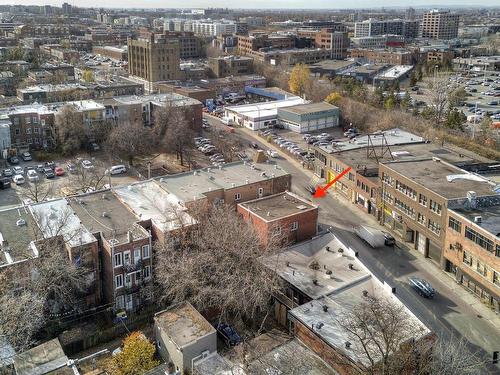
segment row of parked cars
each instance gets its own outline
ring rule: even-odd
[[[268,129],[260,134],[264,137],[271,137],[274,143],[281,148],[298,157],[306,158],[315,158],[309,152],[300,147],[297,143],[278,135],[272,130]]]
[[[61,176],[65,173],[63,168],[56,166],[54,162],[46,162],[46,163],[33,166],[29,166],[23,167],[16,165],[12,167],[4,169],[2,173],[3,184],[5,185],[5,179],[11,179],[16,185],[20,185],[24,184],[27,180],[31,182],[36,182],[40,180],[40,174],[44,176],[49,179],[53,178],[56,176]]]
[[[212,144],[210,139],[202,137],[194,137],[194,142],[199,151],[200,151],[206,155],[209,155],[209,159],[215,167],[224,164],[225,160],[224,156],[220,153],[216,152],[217,151],[216,147]]]

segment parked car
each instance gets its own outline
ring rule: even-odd
[[[110,175],[115,175],[122,174],[127,172],[125,165],[115,165],[111,167],[107,172],[109,172]]]
[[[354,231],[358,236],[369,244],[373,248],[377,248],[382,246],[386,244],[386,239],[383,232],[375,228],[373,228],[363,225],[359,225],[361,226],[356,227]]]
[[[100,150],[100,146],[96,143],[95,142],[91,142],[89,145],[89,150],[94,151],[98,151]]]
[[[84,169],[93,169],[94,167],[94,166],[90,160],[85,159],[85,160],[82,161],[81,164]]]
[[[315,187],[312,185],[306,185],[305,188],[311,195],[314,195],[316,192],[316,187]]]
[[[57,177],[58,176],[63,176],[65,173],[64,169],[61,167],[59,166],[54,169],[54,172]]]
[[[16,174],[19,175],[23,175],[24,173],[24,169],[22,167],[18,166],[15,166],[11,169],[13,169],[13,174],[16,175]]]
[[[433,298],[435,295],[435,290],[431,285],[430,283],[423,279],[415,277],[409,277],[408,279],[410,286],[416,290],[418,294],[424,297],[429,298]]]
[[[225,323],[219,323],[216,327],[217,332],[219,337],[229,346],[234,346],[238,345],[242,341],[240,336],[238,334],[234,329],[234,328],[229,325]]]
[[[34,182],[39,181],[39,177],[37,171],[33,169],[31,169],[27,171],[27,177],[30,182]]]
[[[25,183],[25,181],[24,176],[17,174],[12,178],[12,179],[15,184],[16,182],[16,185],[20,185]]]
[[[45,167],[43,172],[47,179],[50,179],[55,177],[55,175],[53,169],[49,167]]]
[[[71,173],[76,173],[77,169],[76,165],[72,163],[67,163],[66,167],[70,174]]]
[[[257,149],[259,148],[258,144],[254,142],[251,142],[250,145],[252,148]]]
[[[12,169],[10,168],[6,168],[8,169],[4,169],[2,173],[4,177],[12,177],[13,175],[14,174]]]
[[[381,232],[383,233],[385,240],[385,245],[388,246],[395,246],[396,242],[395,243],[395,239],[390,233],[383,231]]]
[[[275,158],[279,157],[278,156],[278,153],[276,151],[272,150],[268,150],[265,152],[269,155],[268,156]]]
[[[0,179],[0,188],[1,190],[6,189],[11,187],[11,180],[9,178],[3,177],[1,178]]]
[[[19,158],[17,156],[13,156],[9,158],[8,161],[11,164],[19,164]]]
[[[54,169],[56,167],[56,163],[53,161],[47,161],[49,162],[45,162],[45,167],[50,167],[48,168]]]
[[[21,154],[21,157],[23,161],[31,161],[32,159],[32,157],[30,153],[29,152],[25,152]]]
[[[42,164],[38,164],[35,168],[37,172],[42,173],[43,173],[44,167],[44,165]]]

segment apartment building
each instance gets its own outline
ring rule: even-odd
[[[354,37],[367,37],[388,34],[400,35],[406,38],[411,39],[417,38],[419,34],[419,21],[415,20],[376,20],[371,18],[367,20],[359,22],[355,22]]]
[[[182,31],[176,32],[168,32],[164,34],[168,38],[176,39],[179,41],[180,57],[182,59],[187,59],[196,58],[200,57],[204,55],[202,39],[194,34],[194,32]]]
[[[249,74],[253,73],[253,58],[249,57],[241,56],[226,56],[222,57],[214,57],[208,59],[208,65],[211,73],[214,77],[219,78],[230,76],[238,75]]]
[[[148,38],[128,39],[128,61],[129,73],[131,76],[138,77],[150,83],[161,81],[176,79],[179,75],[180,48],[178,39],[167,38],[163,36],[156,36],[152,32]]]
[[[152,300],[152,285],[153,269],[152,238],[150,233],[139,224],[140,219],[133,214],[111,191],[103,191],[96,193],[80,195],[66,200],[83,227],[91,233],[99,242],[100,266],[103,303],[114,304],[115,309],[131,311],[135,310]]]
[[[55,110],[45,105],[37,104],[12,107],[0,110],[0,119],[8,121],[10,125],[10,135],[12,147],[19,148],[34,148],[51,147],[55,144],[54,135]]]
[[[345,59],[347,56],[347,50],[349,46],[350,42],[347,32],[336,31],[333,29],[323,28],[319,32],[315,34],[314,43],[317,48],[321,48],[329,50],[331,54],[330,59]]]
[[[500,198],[498,194],[492,196],[478,197],[475,192],[469,191],[466,197],[449,203],[445,241],[443,253],[445,271],[453,275],[458,282],[473,293],[484,303],[500,313]]]
[[[274,50],[273,49],[266,51],[255,51],[249,54],[255,60],[278,66],[294,66],[299,63],[308,64],[313,64],[331,58],[332,52],[328,50],[320,48],[303,48],[301,49],[292,49],[284,50],[286,49]]]
[[[431,51],[428,51],[426,55],[426,61],[430,63],[449,64],[451,67],[452,60],[453,60],[455,56],[454,51],[450,50],[435,50]]]
[[[422,27],[421,25],[422,34],[422,38],[435,39],[445,39],[443,40],[453,39],[458,37],[458,31],[460,15],[458,14],[453,14],[447,11],[432,10],[423,14]]]
[[[295,37],[291,36],[273,35],[269,35],[261,33],[255,33],[248,36],[238,36],[238,49],[241,54],[246,55],[251,55],[253,51],[258,51],[263,48],[278,49],[290,49],[295,47]]]
[[[405,43],[404,37],[399,35],[389,34],[380,35],[363,37],[357,37],[351,38],[351,42],[355,48],[381,49],[389,47],[396,48],[400,47],[404,47]]]
[[[84,85],[77,83],[68,83],[66,84],[43,84],[17,89],[16,95],[20,102],[24,104],[60,102],[68,100],[86,99],[93,96],[92,90]]]
[[[302,241],[313,238],[317,233],[318,206],[289,191],[252,200],[237,205],[237,211],[244,221],[252,225],[260,239],[262,245],[265,246],[275,241],[279,241],[288,244]]]
[[[495,184],[485,178],[470,173],[438,158],[434,158],[409,161],[383,162],[380,167],[382,207],[382,222],[393,229],[400,237],[404,241],[410,244],[418,251],[444,268],[446,263],[442,253],[445,248],[445,239],[448,226],[448,209],[456,199],[465,199],[470,192],[474,192],[477,197],[489,196],[495,194],[494,190]]]
[[[190,22],[190,31],[197,35],[209,37],[215,37],[226,34],[236,34],[238,30],[238,25],[233,21],[225,20],[194,20]]]

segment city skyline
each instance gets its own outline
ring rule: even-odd
[[[235,9],[332,9],[351,9],[362,8],[366,9],[381,8],[413,7],[416,8],[447,8],[465,7],[469,8],[486,7],[498,7],[498,2],[494,0],[482,0],[473,4],[466,0],[444,0],[437,3],[427,0],[417,0],[413,1],[405,0],[391,0],[378,3],[374,3],[368,0],[353,0],[348,8],[342,4],[336,5],[324,0],[315,0],[306,2],[301,0],[275,0],[271,2],[263,0],[251,0],[242,5],[228,7],[226,1],[217,0],[213,1],[201,0],[194,0],[188,3],[177,0],[168,2],[168,4],[161,0],[151,0],[144,2],[133,0],[108,0],[105,5],[106,8],[137,8],[141,9],[146,8],[200,8],[219,7]],[[60,0],[13,0],[2,5],[45,5],[60,6],[66,1]],[[85,7],[103,7],[103,3],[95,0],[71,0],[66,2],[74,6]]]

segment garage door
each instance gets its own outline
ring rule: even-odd
[[[429,241],[429,248],[428,257],[435,261],[439,263],[441,258],[441,247],[433,242],[434,241]]]

